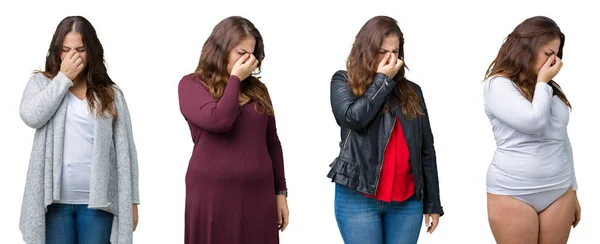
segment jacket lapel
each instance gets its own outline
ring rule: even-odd
[[[410,141],[410,137],[412,136],[412,129],[413,121],[415,120],[407,120],[404,116],[400,107],[397,107],[394,111],[396,115],[396,116],[399,120],[402,127],[403,133],[403,134],[408,145]]]
[[[416,120],[416,119],[411,120],[407,120],[404,116],[400,107],[397,107],[394,111],[394,112],[399,120],[402,127],[403,132],[407,147],[408,147],[409,153],[409,163],[413,163],[414,161],[413,160],[416,152],[417,152],[415,143],[414,138],[410,137],[414,137],[413,126]]]
[[[403,133],[407,144],[409,144],[411,135],[412,133],[412,127],[413,121],[409,120],[407,120],[404,116],[400,107],[397,101],[393,95],[389,95],[386,100],[386,104],[387,104],[389,108],[394,108],[393,113],[399,120],[402,127]]]

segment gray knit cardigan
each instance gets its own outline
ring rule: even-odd
[[[27,175],[19,225],[25,242],[29,244],[45,244],[45,216],[48,206],[60,198],[62,163],[65,119],[67,104],[67,93],[73,84],[71,80],[60,71],[54,79],[48,79],[42,74],[36,74],[31,77],[23,93],[20,108],[20,115],[25,124],[36,129]],[[139,204],[138,177],[138,168],[136,151],[132,133],[130,117],[126,102],[120,89],[114,87],[115,97],[114,102],[116,106],[117,118],[97,116],[95,141],[94,141],[90,182],[89,208],[104,210],[114,215],[111,236],[111,244],[127,244],[132,243],[133,222],[132,215],[132,204]]]

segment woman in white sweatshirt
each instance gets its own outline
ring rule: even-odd
[[[497,243],[566,243],[569,235],[571,226],[576,227],[580,218],[580,207],[576,196],[577,184],[574,171],[572,150],[567,133],[567,127],[571,105],[558,84],[552,80],[562,67],[562,56],[565,37],[554,21],[546,17],[538,16],[526,20],[520,24],[510,33],[501,47],[496,58],[489,67],[484,85],[484,95],[485,111],[492,125],[497,147],[487,174],[488,210],[489,223]]]

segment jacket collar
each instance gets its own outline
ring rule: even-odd
[[[391,93],[386,99],[386,103],[390,108],[394,108],[393,113],[399,120],[401,125],[405,140],[409,143],[412,132],[413,120],[407,120],[403,114],[401,109],[397,101],[393,95],[390,95],[394,93]]]

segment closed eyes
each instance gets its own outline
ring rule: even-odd
[[[83,47],[82,47],[75,48],[76,51],[82,53],[80,52],[85,52],[85,48]],[[68,52],[73,49],[70,48],[68,47],[63,47],[62,51],[64,52]]]
[[[550,51],[545,52],[545,55],[549,57],[550,56],[554,54],[555,54],[557,53],[552,50],[548,50]]]
[[[389,51],[384,49],[380,49],[379,53],[381,54],[385,54],[389,52],[391,51]],[[390,52],[394,53],[392,54],[398,54],[399,50],[397,49]]]

